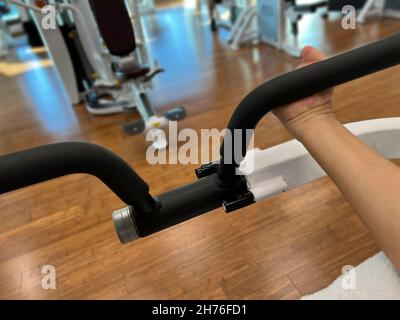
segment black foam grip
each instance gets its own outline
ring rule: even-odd
[[[11,154],[5,155],[0,157],[0,193],[4,193],[38,183],[70,174],[81,173],[93,175],[100,179],[106,185],[124,202],[147,213],[148,206],[153,206],[153,199],[149,193],[149,187],[135,171],[122,159],[107,149],[96,145],[82,142],[65,142],[35,148]]]
[[[304,67],[277,77],[259,86],[242,100],[232,115],[227,128],[230,133],[235,129],[254,129],[260,120],[273,108],[287,104],[309,96],[332,87],[396,65],[400,63],[400,32],[382,40],[319,62]],[[239,146],[241,150],[226,148],[232,151],[228,158],[236,161],[225,161],[224,143],[221,148],[222,164],[219,169],[219,177],[226,181],[234,178],[236,168],[245,155],[247,147],[246,134],[242,135],[242,142],[235,141],[235,135],[232,134],[232,146]]]
[[[151,215],[134,210],[134,217],[135,223],[141,237],[144,237],[200,215],[221,207],[224,200],[227,200],[238,194],[247,193],[247,184],[244,179],[236,181],[236,183],[227,187],[219,179],[216,173],[198,180],[190,184],[167,192],[156,197],[160,205],[159,210],[155,211]]]

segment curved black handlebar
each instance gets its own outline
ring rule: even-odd
[[[0,194],[59,177],[70,174],[80,173],[84,173],[96,176],[114,192],[121,200],[143,212],[153,212],[155,201],[149,193],[149,186],[125,161],[107,149],[93,144],[81,142],[64,142],[30,149],[8,155],[0,156]]]
[[[223,140],[233,142],[228,146],[222,145],[221,150],[222,159],[218,174],[219,178],[224,181],[232,181],[235,176],[235,171],[246,154],[249,139],[243,131],[241,138],[233,133],[235,129],[243,130],[254,129],[260,120],[273,108],[293,102],[332,87],[396,65],[400,63],[400,33],[362,47],[282,75],[263,84],[246,96],[234,111],[227,128],[232,138]],[[228,158],[225,148],[231,152]]]

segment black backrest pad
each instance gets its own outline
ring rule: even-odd
[[[362,8],[365,5],[366,1],[367,0],[349,0],[345,1],[341,0],[329,0],[329,10],[336,11],[341,11],[344,6],[347,5],[351,5],[358,9]]]
[[[121,56],[125,56],[131,54],[136,48],[136,43],[135,36],[131,21],[124,0],[90,0],[91,4],[102,38],[103,38],[108,49],[112,55]]]

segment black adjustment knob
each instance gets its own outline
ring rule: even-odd
[[[225,212],[228,213],[238,210],[251,205],[255,203],[256,202],[254,196],[251,192],[245,192],[247,193],[240,194],[232,198],[233,199],[226,200],[222,202],[222,206]]]
[[[204,165],[203,165],[199,168],[195,169],[195,173],[198,179],[203,178],[207,176],[209,176],[218,172],[218,163],[213,163],[215,162]]]

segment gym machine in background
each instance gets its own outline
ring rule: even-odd
[[[222,0],[220,1],[216,1],[215,11],[212,13],[214,18],[216,27],[224,28],[229,30],[232,29],[237,19],[241,12],[254,5],[256,1],[252,0]]]
[[[83,26],[80,18],[68,13],[59,16],[59,25],[63,28],[68,28],[69,35],[73,34],[71,46],[75,48],[75,56],[79,56],[77,61],[82,61],[81,65],[89,67],[85,74],[85,93],[86,106],[89,112],[96,115],[104,115],[123,112],[132,110],[137,107],[137,102],[131,86],[119,79],[113,69],[113,64],[117,62],[117,57],[113,57],[109,50],[106,46],[98,28],[98,22],[95,17],[90,2],[86,0],[53,0],[48,2],[54,5],[63,4],[67,4],[79,12],[88,27]],[[143,64],[147,63],[147,54],[145,46],[143,45],[144,49],[135,53],[135,57],[131,57]],[[81,41],[83,33],[87,34],[91,41]],[[142,27],[140,22],[136,25],[137,29]],[[135,33],[131,33],[134,40]],[[65,42],[71,42],[69,38]],[[145,53],[145,59],[143,59],[143,53]]]
[[[130,17],[125,4],[124,0],[90,0],[91,6],[99,28],[100,33],[108,50],[113,57],[118,59],[113,60],[113,68],[118,78],[122,83],[126,83],[130,88],[135,100],[135,104],[141,116],[141,120],[131,122],[124,124],[124,129],[126,133],[131,134],[146,133],[151,136],[152,131],[166,126],[169,121],[177,121],[183,119],[186,115],[186,110],[182,107],[178,107],[159,115],[150,103],[146,93],[146,89],[151,86],[151,79],[164,70],[156,66],[147,65],[149,60],[148,55],[143,43],[144,39],[142,28],[138,26],[140,41],[137,43],[135,31],[133,26],[140,24],[138,7],[135,5],[130,5]],[[153,147],[157,149],[163,149],[167,147],[167,140],[153,135]]]
[[[94,115],[104,115],[128,111],[135,108],[135,103],[129,88],[119,83],[112,69],[112,57],[104,46],[93,14],[89,2],[76,0],[70,1],[53,0],[48,3],[54,5],[66,4],[74,8],[74,10],[81,14],[77,17],[69,11],[62,13],[58,15],[58,24],[60,29],[64,35],[65,42],[69,44],[69,48],[70,54],[74,56],[74,65],[77,74],[82,74],[80,82],[84,85],[83,90],[87,110]],[[84,33],[91,41],[82,41]],[[84,19],[86,26],[81,23]]]
[[[400,19],[400,1],[396,0],[366,0],[364,5],[360,11],[357,20],[360,23],[364,23],[368,17],[373,16],[386,17],[391,18],[395,18]]]
[[[227,126],[227,134],[221,149],[221,160],[204,166],[195,171],[198,179],[193,183],[153,197],[149,192],[149,186],[127,163],[111,152],[99,146],[78,142],[63,143],[44,146],[7,155],[0,156],[0,194],[69,174],[84,173],[96,176],[112,190],[129,207],[114,212],[113,219],[120,241],[125,243],[147,236],[210,211],[222,207],[227,212],[233,212],[276,194],[326,175],[298,141],[293,141],[264,150],[247,151],[249,140],[247,130],[255,129],[260,120],[274,108],[299,100],[327,89],[400,64],[400,33],[385,39],[293,71],[266,82],[254,90],[243,99],[234,112]],[[349,129],[374,148],[388,158],[400,157],[400,117],[390,119],[372,120],[348,125]],[[254,166],[248,166],[249,162],[254,162]],[[241,135],[234,133],[238,129]]]
[[[86,83],[86,89],[89,93],[86,100],[87,104],[87,108],[90,113],[98,115],[122,112],[137,108],[138,103],[133,91],[135,89],[117,76],[113,66],[117,64],[121,63],[119,58],[111,54],[109,48],[107,48],[98,27],[98,22],[94,15],[91,3],[87,0],[53,0],[48,3],[56,5],[60,3],[66,3],[74,7],[80,12],[86,23],[87,28],[83,27],[80,20],[69,14],[63,15],[60,24],[68,24],[72,30],[76,30],[79,49],[84,52],[83,57],[87,59],[92,71],[86,78],[90,77],[93,78],[90,84]],[[152,67],[150,74],[155,75],[163,71],[158,65],[156,61],[150,62],[146,46],[141,22],[136,1],[130,1],[129,10],[134,31],[131,35],[136,42],[137,49],[132,54],[129,61],[133,64]],[[90,42],[78,40],[85,31],[89,32]],[[148,76],[143,84],[147,89],[152,87],[152,77]],[[127,20],[125,10],[120,11],[121,19]],[[113,5],[118,7],[120,4],[117,2]],[[125,27],[132,29],[132,26]]]
[[[260,41],[279,49],[294,57],[299,57],[301,52],[297,43],[299,31],[298,25],[304,15],[319,13],[322,18],[327,18],[329,12],[341,12],[344,5],[353,5],[358,12],[358,22],[364,22],[367,17],[375,15],[394,18],[400,18],[400,1],[396,0],[349,0],[345,2],[338,0],[319,0],[299,3],[295,0],[256,0],[248,5],[240,12],[231,29],[227,42],[232,49],[237,49],[242,45],[248,43],[257,43]]]
[[[315,14],[318,10],[322,10],[321,17],[327,17],[328,4],[328,0],[313,1],[308,4],[299,4],[294,0],[256,0],[241,11],[232,28],[227,40],[228,44],[232,49],[236,49],[240,46],[247,43],[255,43],[262,42],[282,50],[292,56],[299,57],[301,51],[297,44],[298,28],[298,23],[305,14]],[[290,32],[288,32],[288,23],[290,26]]]
[[[69,95],[72,105],[85,101],[87,110],[91,113],[97,115],[105,115],[132,110],[136,108],[135,100],[130,88],[120,83],[112,70],[112,57],[105,46],[98,30],[96,21],[88,1],[72,0],[74,1],[50,0],[41,4],[51,4],[58,9],[56,30],[44,30],[41,26],[41,20],[43,16],[41,12],[29,11],[38,31],[39,31],[57,70],[61,77]],[[40,3],[35,0],[25,0],[27,4],[36,5]]]
[[[155,62],[151,65],[145,42],[138,6],[135,1],[130,1],[129,11],[124,0],[105,1],[101,0],[52,0],[48,2],[39,1],[41,5],[49,3],[57,9],[57,30],[44,30],[41,26],[41,20],[43,16],[36,0],[28,0],[24,3],[17,0],[9,0],[10,3],[14,3],[27,9],[35,23],[66,88],[72,104],[76,104],[84,100],[88,111],[97,115],[128,111],[133,109],[138,110],[141,116],[141,120],[125,123],[122,127],[127,134],[145,134],[151,139],[153,148],[162,149],[167,147],[166,139],[161,140],[160,135],[152,135],[153,130],[158,130],[167,125],[170,120],[177,121],[183,119],[186,115],[185,108],[179,107],[168,111],[160,115],[150,104],[147,95],[147,90],[152,88],[152,79],[158,74],[165,71]],[[134,31],[135,26],[139,32]]]
[[[62,81],[72,105],[78,104],[85,100],[88,88],[91,83],[94,74],[93,65],[89,63],[89,59],[82,50],[82,43],[86,43],[89,46],[94,46],[93,38],[90,37],[89,27],[85,20],[85,16],[73,6],[69,4],[57,3],[56,7],[57,11],[57,24],[55,30],[46,30],[42,28],[41,24],[43,16],[41,8],[48,3],[44,1],[28,0],[23,1],[15,0],[10,0],[5,1],[19,6],[24,25],[29,25],[30,33],[33,33],[33,29],[39,34],[56,69]],[[79,25],[81,28],[82,41],[78,35],[75,21],[79,21]],[[96,90],[93,86],[90,90]]]

